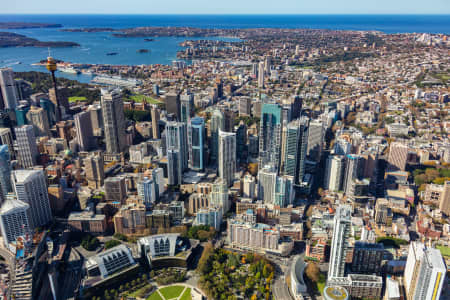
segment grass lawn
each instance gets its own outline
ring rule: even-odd
[[[321,295],[323,295],[323,291],[326,284],[326,279],[324,274],[322,273],[320,273],[319,276],[319,281],[316,283],[318,291],[319,291]]]
[[[187,288],[183,294],[180,298],[180,300],[192,300],[191,293],[191,288]]]
[[[128,295],[128,296],[133,297],[140,297],[144,296],[150,292],[152,288],[152,285],[150,284],[148,284]]]
[[[450,257],[450,247],[446,247],[441,245],[437,245],[436,248],[439,249],[442,255],[443,256]]]
[[[140,103],[144,101],[144,99],[150,104],[157,104],[161,103],[160,101],[150,97],[142,95],[133,95],[129,97],[129,99],[135,102]]]
[[[87,101],[87,98],[82,96],[71,96],[73,97],[68,97],[68,100],[70,103],[81,102]]]
[[[176,286],[171,286],[163,288],[159,290],[163,296],[167,299],[170,299],[178,297],[182,292],[184,288],[184,286],[174,285]]]
[[[148,300],[165,300],[163,299],[162,299],[160,295],[155,291],[155,292],[150,295],[147,299]]]

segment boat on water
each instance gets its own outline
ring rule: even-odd
[[[79,74],[80,72],[79,70],[75,69],[72,67],[62,67],[58,68],[58,70],[65,73],[74,74]]]
[[[116,52],[110,52],[105,54],[108,56],[113,56],[119,54]]]

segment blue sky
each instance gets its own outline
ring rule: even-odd
[[[87,13],[96,14],[450,14],[450,0],[317,0],[194,0],[71,0],[0,0],[1,13],[34,14],[54,13],[79,14]]]

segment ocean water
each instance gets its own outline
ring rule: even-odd
[[[375,30],[390,33],[421,32],[450,34],[450,15],[445,15],[0,15],[0,22],[37,22],[62,24],[64,28],[98,27],[127,28],[141,26],[185,26],[207,28],[253,28],[262,27],[295,28],[331,29],[344,30]],[[40,28],[38,29],[4,30],[26,35],[44,41],[70,41],[79,43],[82,47],[66,48],[51,48],[51,55],[56,58],[76,63],[107,64],[119,65],[162,64],[170,64],[176,57],[176,52],[182,48],[178,44],[186,38],[158,37],[152,42],[147,42],[142,38],[123,38],[113,37],[109,32],[89,33],[60,32],[58,28]],[[43,67],[32,66],[32,64],[48,57],[48,49],[44,48],[24,47],[22,48],[0,48],[0,67],[10,66],[17,71],[26,71],[31,70],[46,71]],[[86,82],[90,80],[90,76],[65,74],[60,72],[57,75]],[[150,53],[137,53],[137,49],[149,49]],[[106,56],[110,52],[118,52],[116,56]],[[210,38],[224,40],[234,40],[227,38]]]

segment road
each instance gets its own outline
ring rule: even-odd
[[[289,274],[290,268],[291,267],[277,264],[275,268],[276,275],[274,284],[273,289],[274,298],[278,300],[278,299],[283,300],[291,300],[295,299],[291,296],[289,289],[289,288],[286,283],[286,275]]]
[[[2,256],[8,264],[10,269],[10,278],[8,291],[6,300],[7,299],[11,299],[11,290],[15,283],[15,256],[2,246],[0,246],[0,256]],[[3,242],[2,240],[2,244],[3,246]]]
[[[61,289],[60,294],[61,295],[60,299],[66,300],[67,299],[75,299],[75,292],[78,288],[81,280],[82,271],[83,259],[77,251],[72,247],[70,254],[69,259],[67,263],[67,267],[62,285],[60,285]]]

